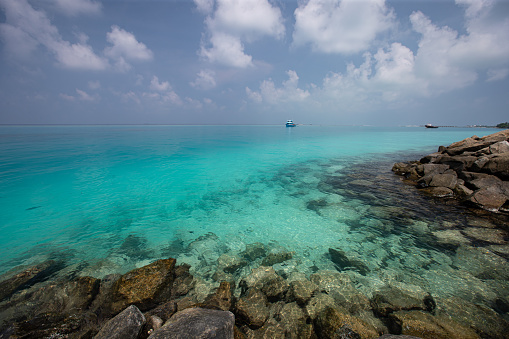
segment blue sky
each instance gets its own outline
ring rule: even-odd
[[[442,125],[495,124],[509,120],[509,1],[475,0],[437,1],[421,0],[306,0],[298,1],[264,0],[0,0],[0,124],[281,124],[288,119],[307,124],[374,125],[421,125],[427,123]]]

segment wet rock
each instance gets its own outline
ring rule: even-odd
[[[271,266],[292,259],[295,252],[280,252],[276,253],[270,253],[263,259],[262,264],[264,266]]]
[[[172,288],[171,293],[171,297],[176,297],[183,296],[189,293],[190,290],[194,287],[195,281],[193,276],[189,272],[190,266],[186,264],[175,266],[175,277]]]
[[[177,312],[177,304],[174,300],[167,302],[159,305],[148,312],[147,311],[146,317],[147,319],[151,317],[151,316],[155,316],[159,318],[164,322],[168,320],[171,316]]]
[[[506,338],[509,331],[509,325],[508,321],[504,319],[492,309],[482,305],[477,304],[455,297],[444,299],[439,299],[437,303],[438,307],[436,312],[438,316],[446,319],[450,319],[466,327],[469,327],[475,330],[481,338]]]
[[[452,197],[454,194],[453,190],[449,189],[451,188],[443,187],[428,187],[430,188],[423,189],[423,191],[432,196],[441,198],[446,197]]]
[[[147,250],[148,246],[147,245],[147,239],[134,234],[131,234],[126,237],[124,241],[118,249],[117,252],[124,255],[128,256],[130,258],[139,260],[151,257],[151,252]]]
[[[448,319],[443,320],[423,311],[398,311],[390,315],[391,328],[394,333],[400,333],[406,335],[416,336],[420,338],[441,339],[475,339],[480,337],[471,328],[463,326],[455,321]]]
[[[134,304],[143,311],[155,306],[159,302],[164,301],[165,298],[169,298],[171,293],[171,288],[174,278],[175,259],[161,259],[151,264],[131,271],[123,275],[115,283],[112,289],[112,310],[115,313],[129,305]]]
[[[261,266],[257,268],[252,270],[251,274],[241,280],[239,284],[241,288],[241,293],[243,294],[249,289],[254,287],[260,290],[264,293],[266,297],[272,300],[280,298],[285,294],[288,289],[288,284],[285,279],[278,275],[272,267]]]
[[[301,308],[295,303],[289,303],[284,305],[281,310],[278,316],[279,322],[284,329],[285,338],[310,338],[313,332],[312,325],[306,322],[307,317]]]
[[[306,311],[309,317],[313,320],[315,320],[319,313],[328,307],[337,307],[335,300],[330,295],[323,293],[318,293],[311,298],[308,302],[306,306]]]
[[[265,295],[259,289],[255,288],[250,288],[244,296],[239,299],[235,306],[236,310],[235,314],[239,317],[239,321],[242,321],[248,325],[249,327],[254,329],[262,327],[265,322],[269,316],[269,309],[267,306],[267,299]]]
[[[226,338],[234,339],[234,328],[235,318],[232,312],[198,308],[190,308],[177,313],[160,328],[154,331],[148,338],[152,339],[185,338]]]
[[[457,183],[457,178],[458,180],[456,173],[452,174],[438,174],[433,176],[429,184],[429,186],[434,187],[445,187],[451,189],[451,190],[455,188]]]
[[[226,311],[232,307],[233,301],[232,288],[229,282],[221,282],[220,286],[217,289],[215,293],[211,295],[205,300],[205,304],[207,308],[211,308],[218,309]]]
[[[69,315],[64,315],[60,313],[50,312],[52,313],[41,313],[28,320],[19,322],[14,324],[5,331],[0,334],[0,338],[66,338],[75,333],[79,332],[86,321],[94,316],[93,314],[83,314],[79,316],[75,314]]]
[[[439,243],[444,244],[448,244],[456,246],[461,245],[467,245],[471,242],[458,230],[439,230],[431,233],[437,238]]]
[[[314,293],[318,290],[318,286],[312,282],[308,280],[297,280],[291,282],[289,288],[288,299],[291,301],[296,301],[299,305],[304,305],[310,300]]]
[[[370,309],[370,303],[367,297],[365,296],[353,286],[349,276],[344,273],[329,271],[320,271],[311,275],[310,278],[311,282],[317,285],[320,291],[326,293],[333,298],[336,304],[341,305],[349,311],[350,313],[355,314],[360,311]]]
[[[421,339],[421,338],[413,336],[405,335],[383,334],[385,335],[383,335],[375,339]]]
[[[453,260],[453,264],[457,267],[481,279],[488,279],[505,280],[509,279],[509,272],[507,269],[507,261],[502,257],[484,248],[467,246],[461,246],[456,250],[456,254]]]
[[[321,311],[314,322],[317,334],[323,338],[341,338],[341,335],[346,335],[346,338],[374,338],[378,336],[377,332],[373,327],[354,316],[351,316],[332,307],[327,307],[322,311]]]
[[[45,280],[50,275],[54,273],[62,267],[61,263],[59,263],[53,260],[49,260],[34,266],[32,266],[12,276],[5,274],[5,280],[0,282],[0,301],[9,297],[15,292],[29,287],[38,282]]]
[[[477,240],[488,242],[494,244],[505,244],[508,242],[504,239],[507,237],[507,233],[502,230],[498,229],[480,228],[475,228],[470,228],[464,229],[464,233],[468,236]]]
[[[257,259],[265,256],[267,251],[265,245],[261,243],[257,242],[255,243],[246,245],[246,249],[242,254],[245,258],[251,261],[253,261]]]
[[[386,317],[390,314],[402,310],[423,310],[432,313],[436,306],[434,299],[429,294],[425,294],[421,292],[413,292],[389,286],[384,288],[380,291],[373,294],[373,298],[371,300],[373,311],[378,317]]]
[[[105,324],[94,338],[95,339],[108,339],[112,338],[127,339],[136,339],[140,333],[141,330],[146,321],[145,317],[137,307],[133,305],[131,305],[124,310]]]
[[[213,233],[209,233],[199,237],[195,240],[190,243],[187,249],[188,253],[192,256],[198,258],[201,266],[215,266],[220,255],[220,254],[225,252],[225,248],[218,237]]]
[[[345,252],[339,249],[329,248],[329,254],[333,263],[337,266],[338,270],[354,269],[363,275],[365,275],[371,271],[365,263],[362,260],[359,256],[354,253],[350,252]]]
[[[145,318],[147,319],[145,324],[138,338],[141,339],[146,339],[151,333],[160,328],[163,326],[164,322],[161,318],[155,315],[153,315]]]
[[[229,274],[236,272],[238,269],[243,267],[247,265],[248,263],[246,260],[236,255],[224,254],[222,254],[218,259],[218,270],[222,270],[226,273],[231,273]]]

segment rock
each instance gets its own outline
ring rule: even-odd
[[[365,275],[371,271],[365,263],[354,253],[347,253],[341,250],[337,249],[329,248],[329,254],[333,263],[338,267],[338,270],[353,269],[357,271],[363,275]]]
[[[349,276],[345,273],[342,273],[330,271],[320,271],[310,276],[310,280],[318,286],[319,290],[326,293],[334,299],[335,303],[342,306],[347,309],[350,313],[355,314],[363,310],[366,310],[371,308],[368,298],[355,288],[352,283]]]
[[[471,242],[458,230],[438,230],[440,231],[435,231],[431,233],[437,238],[439,243],[444,244],[450,244],[455,246],[468,244]]]
[[[252,270],[250,275],[242,279],[239,285],[241,288],[241,294],[243,294],[249,289],[254,287],[262,291],[266,296],[270,300],[274,300],[280,298],[285,294],[288,289],[288,284],[285,279],[278,275],[272,267],[260,266],[257,268]]]
[[[447,320],[443,321],[439,318],[435,317],[428,313],[416,310],[414,311],[399,311],[391,314],[389,318],[391,323],[391,331],[402,334],[416,336],[420,338],[441,339],[476,339],[480,337],[471,328],[463,326],[460,324],[452,320]]]
[[[390,286],[383,288],[380,292],[375,292],[371,300],[371,304],[373,308],[373,312],[380,317],[386,317],[390,314],[402,310],[422,310],[432,312],[436,306],[434,299],[429,294],[407,291]]]
[[[423,165],[423,170],[424,176],[429,175],[443,174],[445,171],[449,169],[449,166],[445,164],[428,163]]]
[[[149,318],[152,316],[156,316],[161,319],[162,319],[163,323],[168,320],[171,316],[177,312],[177,303],[174,301],[170,301],[163,304],[159,305],[155,308],[149,311],[146,316]]]
[[[306,306],[306,311],[309,316],[312,320],[316,319],[319,313],[327,307],[337,307],[335,300],[329,295],[324,293],[319,293],[312,297],[308,302]]]
[[[478,158],[474,156],[470,156],[459,155],[455,156],[444,156],[437,161],[441,164],[444,164],[449,166],[449,167],[457,172],[459,171],[468,170],[472,167],[474,163],[477,159]]]
[[[493,157],[483,166],[482,170],[491,174],[493,174],[504,180],[509,180],[509,153],[505,153]]]
[[[145,317],[137,307],[133,305],[131,305],[112,319],[107,322],[93,339],[112,339],[116,338],[123,339],[136,339],[146,321]]]
[[[446,187],[429,187],[421,190],[432,196],[441,198],[446,197],[452,197],[454,194],[454,192],[450,189]]]
[[[456,250],[456,254],[453,260],[453,265],[469,273],[475,277],[482,279],[486,279],[505,280],[509,279],[509,272],[507,269],[507,261],[502,257],[481,247],[461,246]]]
[[[26,288],[32,286],[32,285],[45,279],[50,275],[62,267],[60,262],[59,264],[53,260],[49,260],[28,268],[23,271],[12,276],[7,275],[6,279],[0,282],[0,301],[9,297],[15,292]]]
[[[184,264],[175,267],[175,277],[172,288],[171,293],[171,297],[177,297],[187,295],[192,288],[194,287],[195,283],[194,277],[189,272],[190,267],[188,264]]]
[[[498,229],[480,228],[476,228],[472,227],[464,229],[464,233],[468,236],[477,240],[488,242],[494,244],[507,244],[507,241],[503,238],[507,237],[507,233],[502,230]]]
[[[468,201],[478,206],[483,209],[491,211],[498,211],[505,203],[509,197],[501,190],[499,186],[493,186],[485,187],[477,190],[467,198],[467,202]]]
[[[385,335],[383,335],[375,339],[421,339],[421,338],[413,336],[405,335],[383,334]]]
[[[233,299],[232,293],[231,286],[229,282],[221,282],[215,293],[211,295],[207,298],[205,302],[206,308],[211,308],[218,309],[226,311],[232,307]]]
[[[148,317],[146,322],[142,330],[142,332],[139,338],[142,339],[148,338],[149,335],[156,330],[162,327],[164,323],[164,321],[159,317],[155,315],[151,315],[153,316]]]
[[[509,322],[503,318],[493,310],[485,306],[472,303],[460,298],[453,297],[451,298],[437,300],[437,316],[444,319],[449,319],[462,325],[473,329],[478,333],[481,338],[506,338],[509,331]]]
[[[262,327],[265,322],[269,316],[269,309],[267,306],[267,299],[265,295],[258,289],[253,287],[248,290],[245,296],[241,297],[236,304],[236,310],[235,314],[251,328],[255,329]]]
[[[318,290],[318,286],[312,282],[308,280],[297,280],[291,282],[289,288],[288,299],[291,301],[296,301],[299,305],[304,305],[310,300],[314,293]]]
[[[146,310],[154,306],[159,302],[164,301],[165,298],[169,298],[174,277],[175,259],[161,259],[151,264],[131,271],[123,275],[115,283],[112,288],[112,294],[113,300],[112,305],[112,309],[114,313],[124,308],[128,305],[134,304],[142,310]]]
[[[79,330],[86,327],[86,322],[95,322],[97,319],[93,313],[84,313],[79,316],[75,314],[66,316],[60,313],[40,313],[28,320],[22,321],[14,324],[4,331],[0,333],[0,338],[67,338],[82,332]],[[88,329],[84,330],[89,333]],[[93,330],[91,332],[95,333]]]
[[[232,312],[198,308],[189,308],[177,313],[160,328],[154,331],[149,337],[149,339],[167,339],[190,338],[202,339],[211,338],[217,338],[234,339],[234,328],[235,318]]]
[[[315,338],[312,326],[306,322],[307,317],[301,308],[295,303],[290,303],[275,306],[274,314],[264,325],[264,326],[254,332],[254,337],[259,338],[282,338],[308,339]]]
[[[495,143],[489,146],[489,153],[492,154],[497,154],[508,153],[509,151],[509,143],[507,140],[503,140]]]
[[[227,273],[233,273],[239,269],[247,265],[248,264],[246,260],[235,255],[223,254],[218,258],[218,269],[222,270]]]
[[[246,245],[246,249],[242,254],[245,258],[251,261],[253,261],[266,255],[266,250],[265,246],[261,243],[257,242],[258,243],[248,244]]]
[[[322,311],[321,311],[314,322],[317,333],[321,338],[374,338],[378,336],[378,334],[374,327],[371,326],[358,318],[339,311],[337,308],[327,307]]]
[[[270,253],[264,258],[262,262],[262,266],[270,266],[289,260],[293,258],[294,252],[280,252],[278,253]]]
[[[454,174],[437,174],[433,176],[429,184],[429,186],[436,187],[446,187],[450,189],[454,189],[457,183],[457,176],[454,172]]]

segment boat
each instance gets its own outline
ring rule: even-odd
[[[438,126],[435,126],[431,124],[426,124],[425,127],[428,128],[438,128]]]
[[[292,121],[294,120],[287,120],[286,125],[286,127],[294,127],[297,125]]]

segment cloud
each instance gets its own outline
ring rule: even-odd
[[[78,100],[83,101],[96,101],[97,99],[96,97],[92,96],[84,91],[79,89],[74,90],[76,91],[77,96],[67,95],[69,94],[60,93],[60,97],[61,97],[66,100],[70,101],[74,101]]]
[[[151,50],[144,44],[138,41],[133,34],[122,29],[117,26],[113,25],[110,32],[107,33],[106,37],[107,41],[113,46],[106,47],[104,51],[105,55],[106,55],[115,61],[116,68],[121,71],[128,71],[132,66],[126,61],[145,61],[152,60],[153,54]]]
[[[163,92],[171,89],[170,83],[166,81],[161,83],[160,83],[158,78],[157,76],[153,76],[153,77],[150,84],[150,89],[154,91],[161,92]]]
[[[278,39],[284,37],[285,29],[280,9],[274,6],[267,0],[217,0],[216,2],[195,0],[198,9],[207,15],[205,22],[207,28],[208,38],[202,41],[200,55],[210,62],[240,68],[253,66],[252,57],[244,52],[244,43],[249,43],[266,36]]]
[[[208,90],[206,89],[211,89],[216,87],[215,74],[215,72],[211,70],[201,70],[197,75],[197,77],[195,81],[190,83],[192,87]]]
[[[99,2],[91,0],[53,0],[55,4],[57,9],[66,15],[71,16],[75,16],[81,14],[99,14],[102,8],[102,4]]]
[[[95,54],[90,46],[82,42],[73,44],[67,41],[63,40],[56,27],[52,25],[44,11],[34,9],[26,0],[0,0],[0,6],[4,9],[6,18],[6,23],[0,25],[0,33],[3,39],[6,43],[6,48],[8,52],[24,58],[29,57],[36,47],[41,45],[48,49],[55,57],[59,66],[72,69],[91,70],[102,70],[108,68],[108,63],[106,59]],[[81,35],[82,41],[85,35]]]
[[[311,0],[300,5],[295,11],[295,27],[293,35],[293,45],[300,46],[310,44],[316,52],[349,54],[361,52],[367,50],[375,39],[377,35],[393,27],[395,16],[392,10],[388,9],[384,0]]]
[[[413,30],[420,35],[417,48],[414,52],[408,47],[399,42],[393,42],[387,47],[378,49],[375,53],[364,52],[364,61],[357,66],[350,62],[344,72],[331,72],[324,77],[321,86],[311,87],[311,92],[300,90],[296,87],[298,76],[289,72],[289,80],[278,88],[271,79],[265,80],[256,92],[246,87],[246,95],[255,102],[284,103],[291,99],[299,99],[331,110],[366,111],[389,105],[404,105],[416,99],[436,96],[474,84],[482,73],[486,73],[486,81],[504,80],[509,74],[509,19],[492,16],[493,5],[490,1],[477,2],[464,0],[456,2],[465,7],[466,33],[462,34],[446,26],[437,26],[421,12],[415,12],[409,15]]]
[[[100,81],[89,81],[88,83],[88,87],[93,90],[97,90],[97,89],[101,88],[101,84]]]
[[[277,88],[275,84],[271,79],[262,81],[259,92],[253,91],[246,86],[246,93],[253,101],[258,102],[264,101],[272,104],[284,102],[296,102],[301,101],[309,97],[310,93],[306,90],[298,89],[298,82],[299,78],[296,72],[292,70],[287,71],[288,80],[282,82],[282,87]]]

